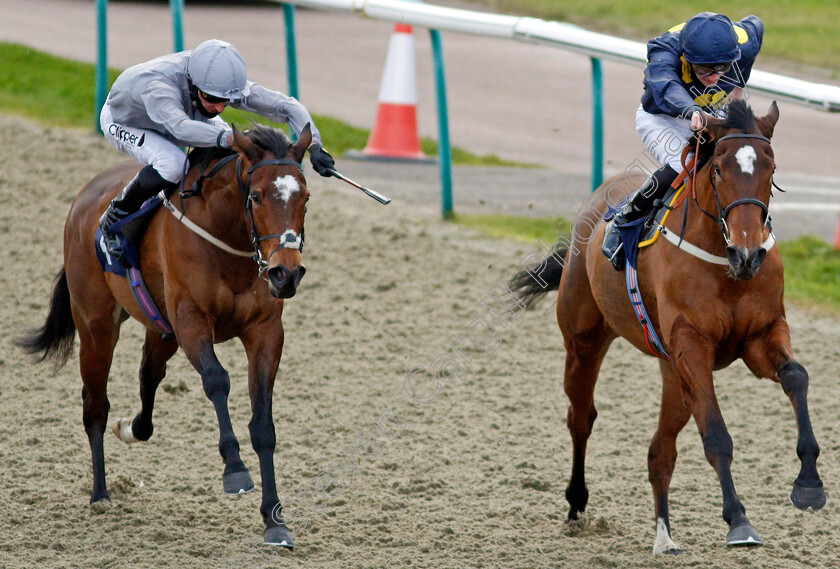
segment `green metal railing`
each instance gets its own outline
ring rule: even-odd
[[[438,122],[438,154],[440,167],[442,216],[450,219],[454,214],[452,183],[452,165],[444,59],[440,31],[430,29],[435,78]],[[603,76],[600,58],[591,58],[592,76],[592,191],[603,182]],[[100,134],[99,115],[108,93],[107,46],[107,0],[97,0],[97,24],[98,32],[95,86],[95,128]],[[288,95],[300,99],[297,67],[297,57],[295,31],[294,5],[282,3],[284,15],[288,84]],[[173,19],[173,39],[174,51],[183,51],[183,18],[184,0],[169,0]]]

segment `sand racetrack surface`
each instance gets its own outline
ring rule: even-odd
[[[88,504],[91,482],[90,452],[83,428],[77,356],[61,370],[34,364],[12,345],[12,337],[45,318],[52,277],[61,264],[63,222],[73,197],[90,176],[123,158],[93,134],[47,128],[0,115],[0,302],[3,327],[0,365],[0,568],[398,567],[755,568],[840,567],[840,521],[834,496],[840,485],[840,358],[838,321],[790,308],[793,345],[811,377],[810,411],[822,454],[818,464],[829,495],[828,507],[817,513],[798,512],[787,500],[797,471],[796,429],[789,403],[778,384],[754,379],[740,363],[716,375],[721,406],[735,444],[735,486],[766,546],[758,549],[725,549],[720,490],[692,420],[683,433],[671,496],[673,538],[686,552],[680,557],[653,558],[654,521],[645,456],[658,416],[659,379],[657,362],[616,341],[604,364],[595,397],[599,412],[588,455],[589,506],[583,522],[567,526],[564,491],[572,464],[562,381],[563,347],[548,299],[535,311],[521,314],[506,327],[495,324],[483,304],[488,290],[509,277],[532,245],[486,239],[439,218],[410,200],[397,200],[386,209],[341,184],[311,176],[305,260],[309,271],[285,310],[286,345],[274,394],[278,490],[298,535],[294,553],[254,545],[261,540],[260,491],[234,499],[222,494],[217,422],[198,375],[180,353],[171,360],[157,399],[154,437],[147,443],[129,446],[106,433],[106,470],[114,505],[95,512]],[[132,320],[123,326],[109,385],[112,421],[139,411],[137,372],[144,329]],[[231,374],[230,412],[246,464],[258,481],[258,465],[248,437],[249,407],[245,355],[237,341],[217,346],[220,359]],[[431,375],[414,375],[417,393],[431,399],[416,405],[404,390],[404,377],[418,365],[430,370],[440,353],[460,358],[461,372],[437,389]],[[318,482],[333,481],[331,498],[317,492]]]

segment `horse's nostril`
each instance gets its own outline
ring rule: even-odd
[[[731,266],[736,268],[742,266],[747,258],[743,249],[738,248],[730,245],[731,246],[726,247],[726,252],[727,258]]]
[[[747,260],[747,263],[750,268],[757,270],[764,261],[766,254],[766,250],[762,247],[760,247],[751,254]]]
[[[291,273],[287,267],[280,265],[269,269],[268,274],[270,281],[277,286],[282,286],[288,279]]]

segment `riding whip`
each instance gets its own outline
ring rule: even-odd
[[[390,203],[391,199],[368,188],[364,187],[357,183],[343,176],[334,169],[328,169],[327,171],[337,178],[357,188],[380,203],[386,205]]]

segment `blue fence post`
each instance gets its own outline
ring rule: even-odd
[[[285,28],[287,69],[288,83],[288,94],[294,98],[299,99],[296,55],[296,42],[294,12],[294,5],[288,4],[282,4],[283,8]]]
[[[592,117],[592,191],[594,191],[603,183],[603,144],[604,123],[603,118],[603,79],[601,61],[597,58],[591,58],[592,76],[592,98],[593,102]]]
[[[94,119],[96,132],[101,134],[102,132],[99,120],[99,116],[106,99],[108,90],[107,46],[107,0],[97,0],[97,62],[95,72],[95,114]]]
[[[436,83],[436,94],[438,115],[439,135],[438,149],[441,177],[441,196],[442,214],[445,220],[454,217],[453,206],[451,160],[451,150],[449,137],[448,118],[444,61],[442,45],[440,34],[438,30],[430,30]]]
[[[184,50],[183,33],[183,14],[184,0],[170,0],[170,4],[173,21],[174,52],[179,52]]]

